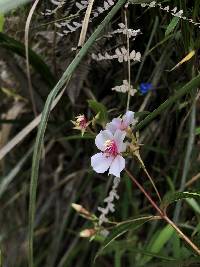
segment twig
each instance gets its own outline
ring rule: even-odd
[[[85,41],[87,31],[90,17],[92,9],[94,2],[94,0],[90,0],[88,4],[88,5],[85,15],[82,26],[82,28],[79,39],[78,46],[78,47],[82,47]]]
[[[185,187],[189,187],[190,186],[199,179],[200,179],[200,173],[198,173],[198,174],[192,177],[185,185]]]

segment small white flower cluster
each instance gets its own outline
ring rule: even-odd
[[[121,34],[121,33],[128,36],[128,38],[135,37],[139,34],[141,34],[141,30],[139,29],[135,30],[131,29],[126,29],[126,27],[124,23],[120,23],[118,24],[119,28],[120,29],[115,30],[112,32],[108,33],[108,36],[111,37],[113,36],[111,35],[117,34]]]
[[[92,58],[97,61],[108,60],[116,59],[121,63],[125,61],[126,62],[127,62],[129,57],[131,59],[129,60],[137,61],[141,61],[141,53],[134,50],[128,55],[128,53],[127,49],[123,46],[124,47],[118,48],[115,50],[115,55],[109,55],[106,51],[105,55],[103,55],[100,53],[99,52],[96,56],[93,52],[92,57]]]
[[[149,3],[142,3],[141,6],[144,7],[148,7],[150,8],[158,6],[160,9],[170,13],[173,16],[178,17],[184,20],[186,20],[194,25],[199,27],[200,29],[200,23],[196,22],[192,19],[186,18],[188,17],[183,16],[183,10],[179,10],[179,12],[177,7],[176,7],[172,9],[168,6],[164,6],[160,3],[156,3],[156,1],[153,1]]]
[[[111,90],[118,92],[124,93],[129,92],[130,89],[130,96],[134,96],[137,91],[135,88],[134,90],[132,85],[131,85],[129,90],[129,84],[127,80],[123,80],[123,84],[122,85],[113,87]]]
[[[55,26],[58,28],[66,27],[67,29],[68,30],[63,30],[62,33],[58,32],[57,34],[60,36],[63,36],[76,31],[77,30],[82,27],[82,22],[80,23],[75,21],[71,22],[72,21],[68,19],[68,20],[59,23],[55,23]],[[115,0],[105,0],[102,7],[97,7],[95,11],[92,12],[92,15],[89,21],[90,22],[91,22],[102,13],[106,11],[115,4]],[[76,6],[79,10],[80,11],[88,7],[88,1],[82,1],[79,3],[80,2],[76,2]]]
[[[108,222],[108,218],[106,217],[110,211],[111,212],[113,213],[115,210],[115,204],[113,203],[115,199],[119,200],[119,197],[117,193],[117,189],[120,182],[120,178],[119,177],[115,177],[113,181],[113,185],[108,197],[104,199],[104,203],[105,201],[107,204],[105,208],[99,207],[98,206],[98,210],[102,213],[101,214],[99,218],[99,225],[103,225],[101,224]]]
[[[56,6],[54,9],[50,10],[51,9],[46,9],[45,12],[42,12],[42,15],[49,16],[56,13],[58,9],[62,8],[66,2],[66,0],[50,0],[51,3],[55,6]]]

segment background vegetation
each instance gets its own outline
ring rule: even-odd
[[[126,37],[116,35],[110,39],[106,34],[115,30],[120,22],[124,22],[124,7],[120,8],[120,1],[116,1],[119,8],[115,15],[112,8],[101,14],[88,25],[86,45],[81,49],[74,50],[77,46],[80,34],[80,29],[65,36],[57,35],[62,32],[54,25],[54,21],[62,21],[73,14],[77,22],[82,22],[85,10],[78,13],[74,0],[70,0],[52,16],[41,15],[45,10],[55,8],[50,1],[40,1],[34,12],[29,31],[29,58],[33,97],[29,94],[30,84],[27,78],[24,34],[26,20],[32,5],[21,6],[0,16],[0,109],[1,113],[0,126],[0,153],[1,165],[0,188],[0,232],[1,266],[26,266],[30,260],[28,251],[34,212],[34,203],[37,175],[37,161],[40,163],[34,222],[34,266],[62,267],[101,266],[200,266],[200,259],[169,225],[160,220],[133,222],[133,218],[151,215],[157,215],[145,197],[134,185],[124,172],[118,190],[120,198],[116,203],[116,212],[110,215],[110,220],[125,223],[111,232],[110,240],[97,235],[92,242],[79,236],[80,231],[93,227],[92,222],[81,217],[71,206],[72,203],[79,203],[91,212],[100,215],[96,207],[101,206],[112,185],[112,177],[95,173],[90,166],[90,158],[96,151],[93,135],[82,136],[78,131],[74,130],[71,122],[78,114],[84,114],[90,119],[103,108],[96,103],[102,103],[106,108],[104,112],[109,120],[125,112],[127,95],[110,90],[124,79],[127,79],[127,64],[114,61],[94,61],[91,57],[91,53],[113,51],[118,47],[126,44]],[[139,4],[130,4],[127,12],[129,28],[140,29],[142,33],[135,40],[130,42],[131,49],[142,52],[142,61],[131,65],[132,84],[138,91],[135,96],[131,97],[130,110],[135,111],[139,119],[138,129],[140,134],[141,156],[163,199],[171,204],[167,209],[168,215],[199,248],[200,214],[199,189],[200,183],[200,161],[199,146],[200,122],[199,87],[200,83],[199,70],[199,36],[200,28],[187,20],[180,19],[157,7],[151,8],[143,7]],[[65,91],[49,117],[43,143],[41,138],[46,122],[44,113],[36,143],[35,157],[32,164],[33,147],[36,139],[37,127],[33,127],[29,134],[26,126],[36,118],[43,110],[48,113],[48,103],[65,87]],[[198,1],[177,0],[173,1],[161,1],[162,5],[183,10],[185,16],[199,23],[200,9]],[[137,162],[130,159],[127,164],[129,170],[158,203],[152,186]],[[154,89],[143,96],[139,91],[139,84],[150,81]],[[17,135],[16,146],[8,142]],[[108,12],[110,16],[105,23],[100,24]],[[101,1],[94,1],[94,9],[101,5]],[[193,57],[188,56],[183,64],[179,62],[192,52]],[[22,141],[23,129],[28,133]],[[99,35],[93,32],[100,25]],[[50,92],[50,96],[44,109],[45,102]],[[190,193],[175,194],[176,191]],[[102,128],[97,126],[97,132]],[[72,61],[79,52],[78,57]]]

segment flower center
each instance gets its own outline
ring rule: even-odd
[[[114,140],[108,140],[105,142],[105,146],[106,148],[104,152],[106,156],[113,156],[115,157],[118,153],[117,145],[116,144]]]

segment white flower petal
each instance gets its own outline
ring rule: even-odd
[[[120,129],[121,125],[121,121],[123,121],[119,118],[114,118],[111,122],[106,124],[106,129],[109,130],[113,135],[117,129]]]
[[[117,130],[116,131],[114,135],[114,139],[118,149],[119,154],[120,152],[124,152],[126,149],[126,145],[127,144],[123,143],[123,141],[126,135],[126,132],[125,131]]]
[[[125,160],[122,156],[118,155],[118,157],[117,155],[111,164],[109,171],[109,174],[112,174],[117,177],[120,177],[120,173],[125,167]]]
[[[108,169],[110,166],[113,160],[113,157],[104,157],[106,156],[102,153],[98,153],[94,155],[91,158],[91,165],[95,172],[96,171],[98,173],[103,173],[108,170]]]
[[[127,128],[130,124],[132,124],[132,123],[134,120],[134,112],[130,111],[127,111],[125,115],[123,117],[123,121]]]
[[[95,139],[95,143],[98,149],[102,151],[106,150],[105,149],[105,142],[108,140],[112,140],[113,138],[113,137],[112,133],[108,130],[102,130],[104,131],[99,131],[101,132],[97,135]]]

